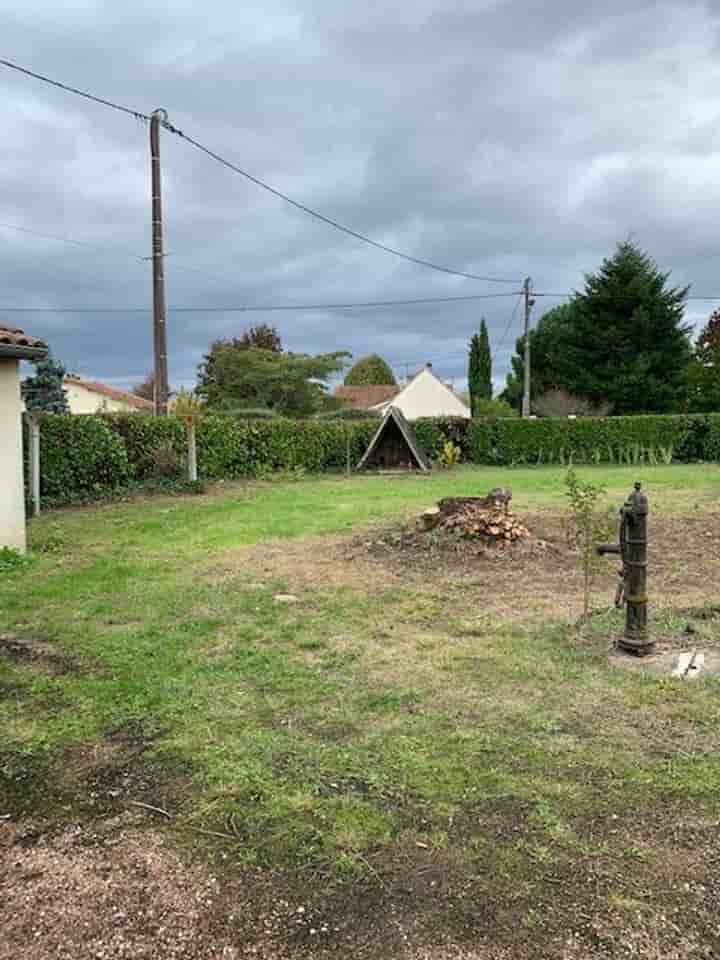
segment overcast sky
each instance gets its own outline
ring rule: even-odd
[[[27,0],[2,16],[0,57],[148,113],[163,106],[173,124],[278,189],[380,242],[459,270],[510,279],[506,285],[456,278],[396,259],[308,217],[164,132],[162,140],[168,305],[185,307],[314,303],[511,292],[530,274],[538,291],[572,291],[628,233],[694,294],[720,295],[718,264],[720,193],[720,12],[709,3],[608,0],[598,5],[559,0],[425,0],[343,4],[333,0],[164,3]],[[148,131],[143,123],[0,67],[0,222],[91,244],[85,248],[1,227],[0,319],[47,338],[57,356],[76,372],[124,385],[137,382],[152,366],[150,313],[4,313],[8,307],[149,307],[151,300],[150,246]],[[445,378],[465,378],[467,342],[484,314],[489,324],[496,382],[503,380],[521,320],[514,296],[483,301],[387,309],[267,313],[169,313],[170,382],[193,384],[197,364],[211,339],[238,334],[250,323],[275,323],[288,349],[313,353],[348,348],[355,357],[377,350],[401,372],[429,359]],[[713,304],[695,303],[687,310],[690,322],[703,323]],[[543,298],[533,319],[555,303]]]

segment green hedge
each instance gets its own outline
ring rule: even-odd
[[[131,472],[132,479],[141,481],[152,478],[155,474],[157,466],[155,452],[163,445],[170,445],[176,451],[179,461],[185,457],[185,427],[179,420],[173,417],[155,417],[147,414],[129,413],[127,414],[108,414],[102,415],[103,422],[121,438],[126,450]]]
[[[460,447],[464,461],[498,465],[601,462],[630,463],[706,460],[720,461],[720,414],[698,415],[525,420],[512,418],[487,418],[470,421],[454,418],[422,419],[414,424],[419,443],[431,457],[436,457],[447,439]],[[59,503],[117,489],[129,484],[154,479],[158,466],[158,454],[170,446],[180,464],[185,457],[185,432],[182,423],[172,417],[158,418],[143,414],[74,415],[44,415],[41,424],[41,494]],[[295,421],[289,420],[243,421],[231,416],[208,415],[199,422],[197,432],[199,474],[205,480],[263,475],[270,471],[301,468],[310,472],[341,470],[346,467],[348,443],[351,464],[356,465],[378,425],[377,421]]]
[[[450,441],[460,448],[462,461],[472,460],[470,440],[470,433],[471,421],[465,418],[453,417],[440,417],[436,418],[421,418],[412,424],[419,442],[425,451],[431,458],[435,458],[442,450],[445,442]]]
[[[720,415],[668,415],[591,418],[548,418],[531,420],[504,418],[472,421],[469,431],[470,458],[477,463],[508,465],[577,462],[582,463],[628,463],[686,461],[717,459],[717,451],[710,445],[720,422]]]
[[[345,468],[347,458],[347,448],[349,442],[351,465],[357,463],[378,425],[373,421],[351,422],[335,422],[278,420],[262,422],[244,422],[216,416],[207,416],[200,421],[197,434],[199,471],[201,476],[213,478],[246,476],[269,470],[301,468],[313,472]]]
[[[40,435],[41,495],[61,501],[71,499],[79,494],[87,494],[120,487],[128,483],[131,477],[130,463],[125,445],[120,437],[99,416],[79,416],[56,414],[47,414],[41,418]]]

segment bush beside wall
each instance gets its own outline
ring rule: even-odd
[[[41,418],[40,435],[41,495],[59,501],[66,501],[78,496],[120,487],[128,483],[132,475],[126,447],[122,440],[100,417],[47,414]]]

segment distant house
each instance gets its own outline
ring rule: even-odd
[[[390,399],[374,404],[370,408],[384,414],[391,405],[399,409],[407,420],[411,421],[424,417],[450,417],[471,418],[471,411],[450,386],[442,382],[432,371],[432,365],[429,363]]]
[[[344,401],[345,406],[357,409],[369,409],[390,400],[400,392],[400,388],[395,385],[373,385],[351,386],[342,385],[336,388],[334,396]]]
[[[75,375],[66,375],[64,379],[64,387],[66,391],[69,408],[72,414],[92,414],[100,412],[153,412],[153,403],[126,391],[120,390],[92,380],[87,380]]]

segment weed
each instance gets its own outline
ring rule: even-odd
[[[451,469],[458,465],[461,459],[461,448],[455,444],[451,440],[446,440],[438,457],[438,464],[447,469]]]
[[[31,557],[22,553],[16,549],[5,546],[0,549],[0,573],[12,573],[26,568],[31,565],[32,561]]]

